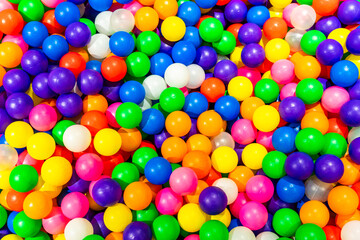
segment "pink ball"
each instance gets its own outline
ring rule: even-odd
[[[290,83],[286,84],[281,90],[280,93],[280,99],[282,100],[286,98],[287,97],[291,97],[296,96],[295,91],[296,91],[297,83]]]
[[[32,109],[29,115],[29,121],[32,127],[37,130],[40,131],[48,131],[52,129],[56,124],[57,120],[57,115],[56,110],[52,107],[46,104],[39,104]]]
[[[129,11],[134,15],[135,15],[135,14],[139,9],[143,7],[143,5],[136,1],[135,1],[130,2],[132,3],[124,4],[123,8],[128,10]]]
[[[343,105],[344,104],[350,100],[350,96],[346,89],[343,88],[338,86],[334,86],[330,87],[325,90],[321,99],[322,106],[328,111],[332,113],[339,113],[340,109]]]
[[[11,3],[6,0],[0,0],[0,12],[7,9],[14,9],[14,4]]]
[[[41,0],[42,3],[46,6],[50,8],[54,8],[59,4],[62,2],[66,1],[64,0]]]
[[[169,180],[171,189],[176,193],[182,195],[186,195],[191,193],[195,191],[197,187],[198,180],[197,176],[193,170],[189,168],[185,167],[180,167],[173,171],[171,175]]]
[[[117,122],[115,116],[116,116],[116,112],[117,108],[123,103],[118,102],[111,104],[107,109],[105,115],[106,113],[106,115],[108,122],[109,125],[114,128],[120,128],[120,126]]]
[[[61,207],[53,207],[50,213],[47,217],[42,219],[42,225],[45,231],[50,234],[58,234],[63,233],[65,228],[67,224],[70,220],[63,214]]]
[[[283,11],[283,18],[289,27],[293,28],[294,27],[291,23],[291,19],[290,18],[291,14],[295,7],[299,6],[300,5],[296,3],[292,3],[285,7],[285,9]]]
[[[246,185],[246,193],[248,197],[252,200],[260,203],[264,203],[270,200],[272,197],[274,193],[274,187],[272,182],[268,177],[260,175],[258,175],[249,179]]]
[[[188,236],[183,240],[200,240],[200,239],[199,235],[195,234],[192,234]]]
[[[237,143],[245,145],[251,143],[256,139],[257,135],[257,130],[251,121],[247,119],[238,119],[233,125],[231,129],[231,134],[233,138]]]
[[[76,172],[80,178],[86,181],[91,181],[98,180],[102,173],[104,168],[102,159],[97,155],[92,153],[86,153],[79,157],[79,158],[76,162],[75,168]]]
[[[274,131],[270,132],[263,132],[259,131],[256,139],[256,143],[258,143],[264,146],[268,151],[272,151],[275,150],[272,144],[272,138]]]
[[[285,84],[289,83],[293,80],[295,76],[294,67],[295,67],[293,63],[289,60],[283,59],[278,61],[277,61],[272,65],[271,70],[271,75],[274,81],[280,84]]]
[[[231,213],[235,218],[239,218],[240,211],[243,206],[247,203],[251,201],[246,194],[247,193],[241,192],[239,192],[237,197],[235,201],[231,204],[230,203],[229,209]]]
[[[240,221],[243,226],[248,228],[251,230],[258,230],[265,226],[266,223],[268,219],[268,214],[267,210],[263,204],[256,202],[252,201],[247,203],[242,207],[240,211],[239,218]]]
[[[157,209],[161,214],[168,215],[174,215],[178,213],[183,204],[183,198],[172,190],[171,188],[164,188],[158,192],[156,196],[155,203]]]
[[[71,192],[64,197],[61,203],[61,209],[64,215],[69,219],[80,218],[84,217],[87,213],[89,209],[89,204],[88,200],[85,195],[79,192]]]
[[[183,93],[185,97],[189,94],[189,92],[187,88],[188,87],[182,87],[184,88],[180,88],[180,89]]]
[[[238,68],[238,76],[242,76],[246,77],[252,82],[253,86],[255,86],[257,82],[261,80],[261,75],[260,71],[259,71],[255,68],[250,68],[246,66],[245,66]]]
[[[3,38],[2,42],[12,42],[16,44],[21,48],[23,53],[25,53],[28,49],[29,48],[28,44],[26,44],[21,34],[17,34],[19,35],[7,35]]]
[[[95,184],[100,180],[106,178],[110,178],[109,176],[103,175],[101,176],[97,179],[98,180],[92,181],[90,182],[89,187],[89,193],[91,197],[92,198],[93,198],[92,191]]]

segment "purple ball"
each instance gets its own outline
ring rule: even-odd
[[[128,225],[125,229],[123,233],[123,239],[126,240],[151,240],[152,238],[152,232],[150,228],[146,223],[136,221],[138,222],[133,222]]]
[[[360,100],[360,81],[358,80],[353,86],[349,88],[349,92],[348,90],[351,99],[354,100],[354,99],[356,100]]]
[[[112,232],[105,226],[104,221],[104,212],[99,212],[101,213],[96,214],[91,221],[91,223],[93,227],[94,231],[94,235],[95,234],[105,237]]]
[[[78,77],[77,82],[79,89],[83,94],[88,95],[94,95],[100,92],[103,86],[103,78],[100,73],[94,70],[90,69],[85,69],[80,73]]]
[[[5,74],[3,78],[3,86],[4,88],[8,93],[25,92],[29,89],[30,85],[30,78],[26,72],[20,69],[12,69],[5,73]]]
[[[221,10],[217,9],[213,9],[207,14],[210,15],[219,20],[222,24],[225,29],[226,26],[226,20],[225,15]]]
[[[113,205],[117,203],[121,200],[122,195],[122,191],[120,186],[119,183],[114,180],[110,178],[105,178],[97,181],[94,185],[92,191],[92,195],[95,202],[99,205],[103,207],[108,207]]]
[[[307,179],[308,178],[312,175],[314,168],[314,164],[313,160],[308,154],[301,152],[294,152],[288,156],[285,162],[285,170],[288,176],[289,176],[296,179],[303,180]]]
[[[239,23],[246,19],[247,11],[247,7],[243,1],[241,0],[231,0],[225,7],[224,11],[226,19],[230,22],[233,23]]]
[[[48,77],[48,84],[51,90],[58,94],[61,94],[70,92],[74,87],[76,82],[76,79],[73,73],[68,69],[60,67],[57,68],[51,71]]]
[[[268,204],[268,210],[270,214],[275,214],[279,209],[286,208],[295,209],[295,204],[291,203],[289,203],[285,202],[278,197],[275,193]]]
[[[280,116],[287,122],[291,123],[300,122],[303,117],[305,114],[305,105],[303,101],[300,98],[296,97],[286,97],[280,102],[279,109]]]
[[[337,12],[337,15],[339,19],[343,24],[348,25],[356,24],[359,20],[360,22],[360,2],[359,2],[355,0],[348,0],[350,1],[346,1],[341,4],[340,5]]]
[[[68,25],[68,26],[65,31],[65,36],[68,43],[74,47],[75,47],[79,48],[84,47],[90,42],[91,36],[91,32],[88,26],[85,24],[81,22],[75,22]]]
[[[43,72],[46,72],[48,68],[48,62],[47,58],[43,52],[36,50],[28,50],[23,56],[21,60],[21,66],[24,70],[25,71],[31,75],[37,75]]]
[[[347,36],[346,43],[346,47],[350,53],[351,53],[355,55],[360,55],[360,29],[357,28],[350,32],[351,33]]]
[[[344,166],[341,160],[341,159],[334,155],[328,154],[326,154],[321,156],[316,160],[315,165],[315,173],[318,178],[322,181],[328,183],[334,183],[341,179],[344,173]]]
[[[341,23],[337,17],[335,16],[326,16],[328,17],[323,17],[319,19],[315,26],[315,29],[322,32],[323,34],[327,36],[334,30],[338,28],[342,28]]]
[[[36,76],[33,80],[32,85],[33,92],[39,97],[45,99],[51,98],[56,96],[56,93],[52,91],[48,85],[48,81],[49,73],[40,73],[40,74]]]
[[[197,134],[199,133],[197,129],[197,119],[191,118],[191,126],[190,130],[186,136],[185,134],[185,139],[187,139],[192,136],[192,135]]]
[[[14,93],[10,95],[6,101],[5,106],[7,112],[12,118],[20,120],[28,117],[31,110],[34,106],[33,100],[32,100],[30,96],[24,93]]]
[[[229,60],[227,60],[225,59],[218,62],[215,66],[214,71],[214,75],[215,77],[220,79],[221,80],[226,84],[228,84],[231,79],[237,76],[238,69],[235,63]]]
[[[217,54],[215,50],[211,47],[207,46],[202,46],[197,49],[197,51],[195,61],[196,65],[197,64],[205,70],[208,70],[215,66],[215,65],[217,62]]]
[[[261,29],[257,24],[253,23],[246,23],[240,27],[238,34],[238,38],[241,44],[245,45],[253,43],[259,43],[262,37],[262,33]]]
[[[78,115],[82,112],[83,106],[82,100],[80,96],[75,93],[64,93],[66,94],[61,94],[58,98],[56,102],[56,106],[59,111],[63,116],[68,118],[72,118]]]
[[[0,108],[5,108],[5,104],[7,97],[7,95],[5,91],[1,92],[0,93]]]
[[[343,105],[340,110],[340,117],[343,122],[347,125],[351,127],[359,127],[360,125],[360,100],[350,100]]]
[[[201,209],[207,214],[211,215],[215,215],[219,214],[223,212],[227,206],[227,202],[228,200],[226,195],[224,191],[218,187],[211,186],[206,188],[200,193],[199,198],[199,204]]]
[[[349,154],[351,158],[351,160],[355,162],[356,164],[360,164],[360,138],[356,138],[350,143],[349,148]]]
[[[6,131],[5,130],[7,127],[13,120],[8,114],[6,110],[2,108],[0,108],[0,134],[2,134]]]
[[[73,170],[73,173],[71,178],[67,184],[68,189],[72,192],[79,192],[84,193],[88,192],[90,183],[90,181],[86,181],[80,178],[77,174],[75,170]]]
[[[161,38],[161,43],[159,53],[165,53],[169,55],[170,56],[171,56],[173,45],[174,47],[174,43],[171,42],[162,37]]]
[[[342,59],[343,54],[343,50],[342,46],[338,41],[331,39],[327,39],[325,40],[319,44],[316,50],[316,57],[322,65],[331,66]]]
[[[101,91],[101,94],[110,102],[120,102],[121,100],[119,95],[119,91],[123,83],[122,81],[120,82],[110,82],[106,80],[104,80],[104,85]]]
[[[241,53],[241,59],[244,64],[248,67],[253,68],[255,68],[259,66],[264,62],[265,58],[265,52],[262,46],[256,43],[252,43],[247,45],[243,48],[243,49]]]
[[[171,137],[171,133],[170,135],[165,129],[159,134],[154,135],[154,143],[157,149],[160,149],[163,143],[166,139]]]

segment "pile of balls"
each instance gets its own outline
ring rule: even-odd
[[[0,161],[0,240],[7,240],[256,240],[358,240],[360,236],[360,50],[360,1],[353,0],[69,0],[0,0]]]

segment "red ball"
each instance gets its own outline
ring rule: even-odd
[[[263,27],[263,31],[266,38],[270,40],[276,38],[283,38],[286,36],[288,28],[286,23],[284,19],[283,21],[283,18],[275,17],[271,18],[270,18],[264,23]]]
[[[225,85],[220,79],[213,77],[206,79],[202,84],[200,90],[201,93],[206,97],[209,102],[213,103],[217,101],[220,97],[224,96],[225,92]]]
[[[75,76],[76,77],[84,70],[86,69],[86,64],[85,59],[78,53],[74,52],[70,52],[66,54],[60,59],[59,66],[70,70]]]
[[[81,119],[81,125],[87,127],[90,132],[92,136],[95,136],[98,131],[100,131],[100,130],[108,127],[108,121],[105,114],[99,111],[94,110],[96,111],[89,111],[84,114]]]
[[[64,32],[66,28],[58,23],[55,17],[55,10],[50,10],[46,12],[45,13],[41,22],[45,25],[50,35],[56,33],[60,34]]]
[[[323,228],[323,229],[325,233],[326,237],[327,240],[341,240],[341,229],[338,227],[330,225],[328,225]]]
[[[112,82],[117,82],[123,79],[125,76],[127,72],[127,67],[125,61],[120,57],[116,56],[112,56],[107,58],[102,62],[101,68],[101,72],[105,79]]]
[[[342,122],[340,118],[330,118],[329,121],[329,128],[327,132],[330,133],[330,132],[335,133],[337,133],[341,135],[346,139],[349,131],[347,125]]]

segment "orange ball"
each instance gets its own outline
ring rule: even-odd
[[[10,35],[15,35],[20,33],[23,28],[24,24],[23,18],[19,12],[13,9],[5,9],[0,12],[0,20],[1,18],[0,25],[0,31],[5,34]]]
[[[146,183],[137,181],[139,182],[134,182],[130,184],[125,188],[124,195],[124,202],[130,209],[135,210],[142,210],[149,206],[152,200],[152,192],[150,188]]]
[[[338,182],[343,185],[352,185],[356,183],[360,180],[360,172],[359,170],[360,166],[352,161],[350,158],[351,157],[345,157],[341,158],[341,160],[343,162],[344,168],[344,173],[340,180]]]
[[[95,95],[89,95],[84,98],[83,103],[83,112],[85,113],[89,111],[99,111],[103,113],[105,113],[108,107],[108,103],[106,99],[103,95],[97,94]]]
[[[306,107],[305,115],[306,114],[310,112],[318,112],[324,114],[326,116],[328,116],[328,112],[324,109],[320,102],[318,102],[313,104],[307,105],[305,105]]]
[[[317,79],[319,76],[321,72],[321,66],[317,59],[315,57],[311,56],[304,56],[295,63],[295,73],[297,78],[301,80],[308,78],[313,78]]]
[[[213,110],[209,110],[202,113],[198,118],[197,123],[197,127],[200,133],[209,137],[212,137],[218,135],[223,129],[223,122],[221,116]]]
[[[83,48],[77,48],[70,46],[69,47],[69,51],[72,52],[78,53],[85,61],[86,62],[90,61],[89,60],[89,55],[87,51]]]
[[[159,18],[163,20],[168,17],[172,16],[176,16],[178,9],[178,4],[176,0],[155,0],[154,6],[153,6],[156,11],[158,14]]]
[[[360,211],[358,210],[356,210],[353,214],[345,215],[337,215],[335,218],[335,222],[337,226],[341,228],[347,223],[351,221],[355,221],[355,220],[359,221],[360,219]]]
[[[327,240],[341,240],[341,229],[335,226],[331,225],[328,225],[323,228],[323,229],[325,233],[326,237]]]
[[[209,138],[201,134],[195,134],[188,138],[186,142],[188,150],[190,151],[194,151],[196,150],[201,151],[207,154],[209,156],[212,151],[212,146],[211,142]]]
[[[101,130],[101,129],[108,128],[108,121],[105,114],[99,111],[88,111],[82,116],[81,121],[81,125],[82,125],[88,128],[92,136],[95,136],[97,132]]]
[[[155,2],[155,0],[138,0],[139,3],[145,6],[150,6],[154,4]]]
[[[142,176],[140,177],[140,181],[141,181],[147,184],[150,188],[152,192],[152,201],[155,201],[156,196],[158,192],[162,189],[162,185],[156,185],[149,182],[145,177],[146,176]]]
[[[245,166],[237,166],[233,171],[229,173],[228,178],[232,179],[236,184],[239,192],[245,192],[246,185],[249,179],[253,177],[254,175],[253,171],[249,168]]]
[[[331,190],[328,196],[328,203],[331,210],[337,214],[342,215],[349,215],[354,213],[357,208],[359,204],[359,199],[357,194],[352,188],[345,186],[337,186]]]
[[[211,167],[211,161],[209,156],[205,153],[201,151],[190,151],[184,156],[182,164],[183,167],[187,167],[193,169],[196,174],[199,180],[205,177],[209,174]]]
[[[66,54],[60,59],[59,66],[70,70],[75,76],[76,77],[84,70],[86,69],[86,64],[85,59],[78,53],[74,52],[70,52]]]
[[[23,55],[23,52],[21,48],[16,44],[12,42],[4,42],[0,44],[0,65],[6,68],[14,68],[20,64],[21,63],[21,59]]]
[[[141,31],[152,31],[157,27],[159,22],[159,18],[158,14],[153,8],[149,7],[142,7],[136,12],[135,17],[135,24],[137,28]]]
[[[177,163],[181,162],[188,151],[187,146],[184,140],[178,137],[171,137],[166,139],[163,143],[161,147],[161,152],[164,158],[168,160],[171,163]]]
[[[120,134],[122,141],[121,150],[127,152],[131,152],[136,150],[140,145],[142,140],[142,136],[140,131],[136,128],[130,129],[120,128],[118,131],[119,135]]]
[[[306,114],[305,114],[301,121],[301,127],[302,129],[307,128],[314,128],[318,130],[323,134],[327,133],[327,132],[329,128],[329,122],[327,118],[323,113],[317,112],[310,112]]]
[[[198,180],[197,188],[196,189],[194,193],[186,195],[184,198],[187,203],[194,203],[198,204],[199,202],[199,196],[202,191],[209,186],[206,182],[202,180]]]
[[[180,137],[184,136],[190,131],[191,127],[191,120],[190,118],[185,112],[181,111],[174,111],[167,116],[165,123],[166,130],[172,135],[178,137]]]
[[[275,17],[271,17],[273,18],[270,18],[264,23],[263,28],[263,32],[266,38],[269,40],[276,38],[285,38],[288,28],[286,23],[284,19],[283,21],[283,18]]]
[[[206,79],[202,84],[200,88],[200,92],[206,97],[209,102],[213,103],[217,101],[220,97],[224,96],[225,92],[225,84],[220,79],[213,77]]]
[[[23,203],[26,197],[29,193],[26,193],[18,192],[12,189],[10,189],[6,197],[6,201],[10,209],[13,211],[19,212],[23,211]]]
[[[111,232],[110,234],[106,236],[105,240],[123,240],[123,233],[115,232]]]
[[[89,208],[92,210],[96,211],[100,211],[106,208],[104,207],[103,207],[97,204],[88,192],[87,194],[86,192],[85,196],[86,196],[89,203]]]
[[[339,0],[315,0],[314,2],[313,0],[312,8],[315,10],[318,15],[325,16],[333,15],[337,10],[339,5]]]
[[[115,56],[112,56],[108,57],[102,62],[101,67],[101,72],[104,78],[109,81],[112,82],[117,82],[123,79],[125,76],[127,72],[127,66],[125,62],[121,57]]]
[[[6,73],[6,71],[4,67],[0,66],[0,88],[3,84],[3,78]]]
[[[310,223],[315,224],[322,228],[326,226],[330,218],[330,214],[328,208],[321,202],[316,200],[312,200],[303,204],[300,210],[300,218],[303,224]]]
[[[261,106],[265,105],[264,101],[261,99],[257,97],[248,97],[250,98],[246,98],[241,104],[240,108],[240,112],[241,116],[245,119],[251,120],[252,122],[253,115],[256,109]]]
[[[50,196],[43,192],[38,191],[34,191],[27,195],[27,196],[24,201],[23,206],[24,211],[27,216],[33,219],[40,219],[44,218],[51,212],[53,204],[52,205],[52,200]]]
[[[64,32],[66,28],[58,23],[56,20],[55,15],[55,10],[50,10],[45,12],[41,22],[45,25],[48,30],[49,33],[51,34],[58,33],[62,33]]]
[[[234,23],[236,24],[231,24],[226,30],[231,33],[233,34],[236,39],[236,46],[240,45],[241,44],[238,39],[238,34],[239,30],[243,24],[239,23]]]
[[[206,182],[210,187],[217,179],[222,178],[222,175],[212,167],[211,168],[209,174],[205,179],[204,177],[204,181],[206,181]]]

